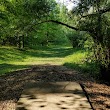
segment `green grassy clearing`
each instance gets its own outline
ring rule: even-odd
[[[46,63],[55,64],[63,64],[63,61],[66,56],[73,53],[73,49],[69,47],[60,47],[60,48],[56,46],[54,48],[54,46],[52,47],[36,47],[32,49],[28,49],[23,51],[13,47],[1,47],[0,50],[0,74],[2,74],[17,70],[22,69],[28,68],[34,65],[41,64],[48,64]]]
[[[85,73],[90,75],[94,77],[96,77],[100,74],[97,73],[99,73],[99,69],[97,64],[95,63],[90,62],[89,64],[87,61],[86,62],[88,52],[87,52],[84,50],[77,50],[74,54],[70,55],[69,54],[66,58],[65,56],[64,64],[62,64],[70,68],[74,68],[74,69],[79,71],[81,73]]]
[[[0,47],[0,74],[2,74],[14,71],[16,70],[28,68],[34,65],[43,64],[49,64],[62,65],[66,65],[68,67],[73,68],[80,71],[87,72],[95,70],[95,68],[93,64],[86,64],[84,61],[85,57],[86,59],[86,53],[88,53],[84,50],[76,49],[70,48],[72,47],[58,46],[54,46],[50,47],[36,47],[32,49],[22,50],[18,50],[17,48],[11,47]]]

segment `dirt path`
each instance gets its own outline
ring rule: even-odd
[[[89,98],[95,110],[110,110],[110,86],[109,86],[102,84],[96,83],[94,79],[93,81],[93,78],[85,76],[73,70],[69,69],[66,68],[66,67],[58,65],[38,65],[30,69],[24,70],[19,71],[11,73],[11,74],[4,75],[0,77],[0,110],[14,110],[17,102],[20,96],[23,89],[24,85],[30,81],[38,81],[45,82],[52,81],[50,82],[67,81],[74,81],[83,84],[84,88],[87,92],[89,96]]]
[[[21,109],[28,110],[64,110],[62,109],[71,110],[92,110],[90,105],[81,87],[78,83],[74,82],[65,81],[63,82],[41,82],[31,81],[33,82],[29,82],[29,84],[26,84],[18,102],[16,108],[16,110],[23,110]]]

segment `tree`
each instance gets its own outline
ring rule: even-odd
[[[105,75],[103,76],[107,78],[105,79],[110,79],[110,46],[110,13],[110,1],[108,0],[79,0],[76,7],[70,12],[72,13],[68,13],[69,18],[72,23],[73,21],[72,25],[66,24],[68,23],[61,22],[57,20],[50,20],[45,22],[51,22],[63,25],[69,28],[73,29],[77,31],[85,31],[89,33],[92,37],[94,41],[95,45],[94,53],[95,57],[96,60],[100,67],[101,73]],[[75,0],[71,0],[72,3]]]
[[[110,42],[109,44],[110,40],[110,33],[109,35],[110,29],[110,1],[108,0],[80,0],[78,6],[79,7],[76,7],[75,11],[77,15],[79,18],[78,24],[78,28],[83,30],[87,30],[90,34],[94,40],[95,44],[95,49],[94,53],[96,60],[99,64],[101,69],[101,73],[105,75],[108,80],[110,77],[109,72],[110,74]]]
[[[25,38],[28,34],[35,33],[38,28],[38,26],[34,24],[42,19],[42,20],[46,18],[46,16],[49,16],[45,13],[49,13],[52,10],[55,5],[55,2],[52,0],[51,1],[47,0],[18,0],[1,0],[0,13],[1,19],[1,26],[0,24],[1,28],[2,26],[0,35],[1,39],[1,43],[4,44],[7,42],[12,43],[12,42],[13,41],[8,39],[13,39],[14,44],[15,44],[20,48],[24,47],[24,36]]]
[[[40,25],[45,22],[46,23],[51,22],[66,26],[67,27],[77,31],[85,31],[91,35],[94,41],[95,45],[94,53],[96,61],[97,61],[100,66],[102,75],[105,71],[105,74],[103,75],[107,74],[107,78],[110,77],[109,73],[110,73],[110,23],[110,0],[78,0],[76,7],[70,12],[63,13],[62,14],[64,18],[62,20],[58,18],[54,17],[54,15],[56,16],[59,14],[55,13],[56,14],[51,13],[52,11],[57,12],[55,10],[56,4],[54,0],[1,0],[0,13],[0,25],[1,29],[0,30],[0,36],[2,40],[2,44],[3,43],[7,42],[7,39],[10,43],[9,39],[12,38],[12,40],[17,43],[18,47],[21,48],[24,43],[24,37],[27,38],[26,36],[33,35],[40,29]],[[53,29],[50,24],[45,24],[44,24],[42,28],[47,37],[51,34],[54,34],[50,31],[45,30],[47,29],[43,29],[47,26],[47,27]],[[69,20],[65,21],[65,18]],[[74,0],[69,1],[74,2]],[[62,11],[64,12],[66,9]]]

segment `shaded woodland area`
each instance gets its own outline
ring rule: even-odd
[[[63,2],[56,0],[0,0],[0,86],[0,106],[7,108],[14,107],[18,100],[25,84],[30,81],[40,81],[44,82],[53,81],[74,81],[82,84],[83,89],[87,92],[89,98],[92,105],[94,109],[99,110],[110,110],[110,0],[62,0]],[[69,4],[73,5],[70,10]],[[78,94],[78,91],[74,92]]]
[[[102,77],[109,81],[110,77],[110,25],[110,1],[108,0],[80,0],[76,1],[72,0],[69,2],[76,4],[74,8],[73,8],[69,12],[65,5],[57,3],[55,0],[1,0],[0,3],[0,45],[3,46],[12,46],[16,47],[20,49],[24,49],[33,47],[37,46],[41,46],[60,45],[64,44],[68,45],[72,45],[73,48],[85,48],[91,52],[92,52],[92,56],[90,53],[88,56],[88,61],[93,62],[97,63],[100,68],[100,72],[102,75]]]

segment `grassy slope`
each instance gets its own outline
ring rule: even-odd
[[[46,63],[53,64],[63,64],[67,66],[75,69],[80,71],[80,70],[84,72],[93,71],[93,69],[95,69],[94,65],[92,65],[84,63],[84,59],[86,58],[86,52],[83,50],[77,49],[73,49],[69,47],[61,47],[55,46],[53,47],[44,47],[46,48],[37,47],[33,49],[29,49],[22,51],[12,47],[1,47],[0,50],[0,74],[2,74],[17,70],[27,68],[33,65],[42,64],[48,64]],[[92,71],[91,69],[92,67]]]
[[[73,51],[74,50],[68,47],[51,47],[53,48],[49,47],[44,48],[38,47],[37,47],[33,49],[29,49],[22,51],[12,47],[1,47],[0,50],[0,74],[2,74],[16,70],[21,69],[27,68],[33,65],[42,64],[52,63],[53,64],[62,64],[65,56],[69,55],[67,54],[72,54]]]
[[[70,68],[74,68],[76,70],[80,71],[81,73],[85,73],[89,74],[94,77],[97,77],[99,72],[98,64],[97,66],[96,64],[91,62],[89,64],[87,61],[87,54],[89,53],[84,50],[77,50],[76,48],[76,52],[71,55],[69,55],[65,58],[64,62],[63,66],[64,65]]]

